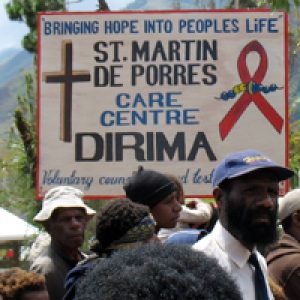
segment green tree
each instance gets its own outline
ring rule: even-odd
[[[37,13],[44,11],[65,11],[65,0],[12,0],[6,4],[6,10],[10,20],[17,21],[25,22],[29,29],[29,33],[25,35],[22,41],[22,46],[28,51],[32,53],[36,53],[37,33]]]
[[[25,174],[30,174],[32,178],[32,186],[35,187],[36,167],[36,109],[35,105],[36,101],[36,91],[34,78],[32,73],[26,73],[25,76],[25,86],[26,88],[25,95],[21,95],[17,96],[18,106],[14,113],[14,123],[17,133],[12,130],[10,140],[10,144],[13,144],[17,140],[20,145],[22,142],[22,150],[24,158],[22,164],[21,163],[22,169],[21,171]]]
[[[238,0],[231,0],[229,5],[230,7],[243,8],[248,8],[267,7],[271,8],[274,10],[281,10],[290,11],[291,6],[295,5],[296,6],[300,6],[300,0],[257,0],[242,0],[244,1]]]
[[[288,12],[291,8],[293,5],[298,6],[300,6],[300,1],[298,0],[261,0],[262,1],[257,1],[258,6],[268,6],[272,8],[274,10],[284,10]]]
[[[35,127],[35,93],[34,74],[28,73],[24,76],[26,89],[24,95],[17,96],[18,106],[14,114],[15,122],[10,131],[7,147],[6,155],[0,163],[0,178],[1,182],[0,193],[0,201],[2,206],[22,216],[27,220],[31,220],[39,207],[39,203],[33,201],[35,192],[34,188],[35,184],[35,160],[36,156],[35,152],[36,148]]]
[[[244,1],[231,0],[229,6],[229,7],[234,8],[232,7],[239,8],[256,8],[257,6],[257,1],[253,0],[242,0]]]
[[[290,147],[289,164],[294,171],[296,172],[297,176],[294,177],[292,185],[294,187],[298,186],[299,182],[298,173],[299,175],[300,167],[300,119],[294,121],[290,123],[290,141],[289,145]],[[294,101],[294,102],[290,110],[291,120],[294,116],[295,110],[299,106],[300,102],[300,98],[299,98]]]

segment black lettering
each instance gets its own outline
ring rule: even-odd
[[[193,85],[200,84],[200,81],[197,81],[195,77],[198,75],[198,71],[195,71],[195,69],[200,67],[202,65],[198,64],[189,64],[188,67],[188,83],[189,85]]]
[[[208,58],[208,54],[209,52],[209,57],[213,59],[213,60],[217,60],[218,58],[217,45],[217,41],[215,40],[212,41],[212,47],[209,41],[205,40],[203,40],[202,43],[202,52],[203,50],[202,60],[207,60]]]
[[[154,136],[153,132],[147,132],[146,136],[147,146],[147,161],[153,161],[154,159]]]
[[[184,52],[185,60],[191,60],[191,45],[195,43],[195,40],[182,40],[184,41],[180,41],[183,43],[184,47]],[[200,42],[200,46],[201,45],[201,41],[199,41],[198,40],[197,46],[198,46],[196,49],[196,56],[199,52],[199,49],[198,51],[199,45],[198,47],[199,42]],[[198,60],[200,60],[199,58]],[[200,48],[201,50],[201,47]]]
[[[195,137],[193,144],[187,157],[188,150],[186,143],[186,132],[177,132],[173,139],[168,136],[163,132],[148,132],[144,134],[137,132],[126,132],[107,133],[103,136],[94,132],[81,132],[75,134],[75,162],[92,161],[99,161],[103,159],[110,162],[115,161],[122,161],[126,160],[126,153],[130,151],[134,153],[135,160],[139,162],[144,161],[159,161],[174,160],[176,155],[178,161],[195,161],[196,158],[200,150],[204,150],[207,156],[210,161],[215,161],[216,157],[204,133],[205,132],[198,132]]]
[[[156,44],[153,52],[152,61],[156,61],[158,56],[160,56],[160,57],[162,61],[166,61],[167,59],[166,53],[165,53],[163,45],[161,41],[158,41]]]
[[[121,41],[112,41],[114,42],[110,42],[110,45],[114,46],[113,47],[113,57],[112,61],[115,62],[119,62],[121,61],[120,57],[119,53],[120,55],[120,45],[121,45],[125,44]]]
[[[107,67],[103,66],[95,66],[94,71],[94,86],[96,87],[113,86],[111,87],[123,86],[123,84],[116,81],[120,76],[120,75],[117,71],[118,69],[122,69],[122,65],[112,65]]]
[[[158,77],[158,69],[156,65],[154,64],[150,64],[146,69],[146,80],[148,85],[153,86],[157,84]]]
[[[208,78],[203,78],[203,83],[207,85],[211,85],[216,84],[217,80],[217,79],[216,75],[210,72],[210,70],[216,71],[216,66],[211,64],[205,64],[203,67],[203,74],[208,76],[206,77]],[[210,77],[210,81],[209,79]]]
[[[177,41],[171,40],[173,41],[169,41],[169,55],[168,53],[169,57],[169,60],[172,61],[179,61],[180,59],[180,43],[181,42]]]
[[[134,86],[136,85],[137,77],[139,77],[143,75],[144,73],[144,67],[141,65],[134,65],[132,66],[131,79],[131,85]]]
[[[175,137],[173,143],[170,145],[168,141],[163,132],[157,132],[156,137],[156,157],[157,161],[163,161],[164,159],[164,153],[166,153],[168,158],[171,160],[174,158],[176,151],[178,151],[178,160],[180,161],[184,161],[186,156],[185,149],[185,136],[184,132],[178,132]]]
[[[198,132],[193,144],[193,145],[187,159],[189,161],[194,161],[198,153],[198,150],[202,148],[205,150],[208,157],[210,161],[215,161],[216,159],[216,157],[212,150],[204,132]]]
[[[174,67],[174,85],[181,84],[185,85],[187,84],[186,75],[186,69],[184,65],[179,64],[175,64]]]
[[[97,87],[101,87],[108,86],[109,82],[109,73],[108,69],[104,66],[95,66],[94,71],[94,86]]]
[[[101,63],[107,61],[108,57],[108,55],[107,51],[101,50],[101,48],[102,46],[106,48],[107,48],[107,43],[103,41],[99,41],[94,44],[94,51],[100,54],[100,56],[96,56],[94,57],[96,62],[100,62]]]
[[[107,133],[105,134],[106,140],[106,144],[105,142],[106,148],[105,156],[106,160],[107,161],[113,161],[113,134],[111,133]]]
[[[97,161],[101,159],[103,155],[104,149],[104,143],[102,138],[99,134],[95,133],[88,132],[84,133],[79,133],[75,134],[75,161]],[[93,155],[89,157],[84,157],[84,148],[83,144],[84,138],[88,138],[93,140],[95,146],[94,148],[95,150]]]
[[[143,42],[141,47],[139,46],[138,41],[133,41],[132,44],[132,62],[136,62],[138,59],[148,62],[150,58],[149,49],[149,41],[145,41]]]
[[[135,153],[135,157],[137,161],[145,161],[144,151],[141,147],[144,143],[144,136],[140,133],[134,132],[130,132],[132,133],[116,133],[116,161],[123,161],[123,155],[124,149],[133,149]],[[125,137],[130,137],[130,136],[134,138],[134,143],[125,145],[124,141]]]

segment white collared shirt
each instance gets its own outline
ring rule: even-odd
[[[193,250],[202,251],[206,254],[217,259],[218,263],[229,273],[236,282],[242,294],[244,300],[255,300],[254,271],[252,266],[248,262],[250,251],[246,248],[222,226],[218,220],[212,232],[193,245]],[[265,260],[261,254],[257,250],[253,250],[257,255],[262,271],[267,279],[267,268]],[[269,299],[274,299],[268,284]]]

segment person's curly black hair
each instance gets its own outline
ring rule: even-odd
[[[202,252],[193,251],[189,246],[179,245],[150,244],[133,249],[116,252],[109,258],[104,260],[88,273],[80,283],[76,291],[75,300],[97,299],[108,300],[126,299],[127,300],[192,300],[196,299],[215,300],[243,300],[236,284],[227,272],[220,267],[215,259],[207,256]]]
[[[21,299],[22,295],[28,292],[46,291],[45,281],[45,277],[43,275],[37,274],[33,272],[28,272],[19,268],[12,268],[7,270],[0,273],[0,294],[4,300],[14,300]]]
[[[99,243],[92,247],[92,250],[99,253],[107,248],[112,242],[117,240],[123,236],[127,231],[136,225],[145,217],[150,213],[148,207],[144,205],[133,202],[125,197],[124,199],[115,199],[111,202],[106,205],[97,213],[96,222],[96,238]]]

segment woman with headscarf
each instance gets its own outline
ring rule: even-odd
[[[115,199],[105,206],[97,213],[96,226],[96,235],[91,247],[92,254],[86,259],[79,263],[75,268],[71,270],[67,276],[65,284],[67,292],[63,300],[68,300],[73,299],[77,283],[92,269],[106,258],[111,256],[114,252],[125,249],[136,248],[145,243],[158,242],[155,232],[156,223],[152,217],[147,206],[141,204],[135,203],[128,199]]]

